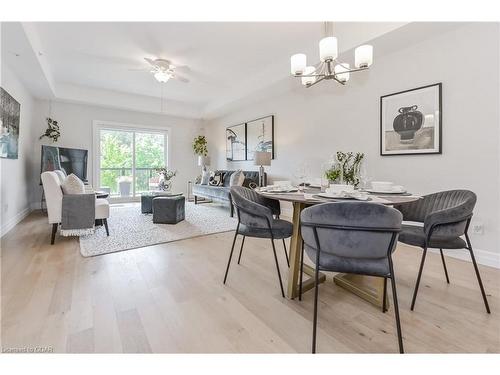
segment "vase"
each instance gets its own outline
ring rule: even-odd
[[[414,141],[415,133],[422,127],[424,118],[422,112],[417,110],[418,106],[414,105],[409,107],[402,107],[398,109],[399,114],[394,118],[393,125],[394,130],[399,134],[402,143],[411,143]]]

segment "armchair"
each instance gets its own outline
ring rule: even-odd
[[[96,199],[95,193],[85,194],[63,194],[61,187],[61,181],[56,172],[49,171],[41,173],[41,178],[47,206],[48,220],[52,225],[51,244],[55,243],[55,237],[59,224],[70,226],[79,219],[75,212],[84,212],[89,210],[93,213],[94,220],[101,220],[105,227],[107,235],[109,236],[109,230],[107,220],[109,216],[109,202],[105,199]],[[63,210],[67,210],[71,213],[63,216]],[[70,208],[78,208],[76,210]]]

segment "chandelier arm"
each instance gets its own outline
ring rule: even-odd
[[[347,84],[345,83],[347,82],[344,82],[338,79],[336,75],[332,75],[332,78],[339,83],[343,85]]]
[[[311,84],[306,85],[306,89],[307,88],[311,87],[320,82],[326,78],[326,76],[323,76],[323,77],[317,80]]]

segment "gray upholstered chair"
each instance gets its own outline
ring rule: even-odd
[[[384,281],[383,311],[386,312],[386,293],[387,279],[391,279],[392,292],[400,353],[404,353],[398,305],[395,278],[392,259],[392,253],[396,246],[398,234],[401,228],[402,216],[398,210],[380,204],[365,202],[338,202],[321,204],[304,209],[301,215],[301,231],[303,240],[299,294],[300,300],[302,293],[302,279],[304,259],[304,250],[315,266],[315,289],[312,346],[312,353],[316,352],[316,337],[319,285],[319,271],[341,272],[382,277]]]
[[[267,201],[253,190],[245,187],[231,187],[231,196],[232,202],[236,208],[238,218],[238,222],[233,241],[225,274],[224,279],[224,285],[226,282],[228,273],[237,237],[239,235],[243,235],[238,262],[239,265],[246,236],[247,237],[267,238],[271,240],[281,291],[284,298],[284,292],[274,241],[276,239],[282,239],[285,246],[285,239],[291,237],[293,228],[292,223],[279,219],[273,218],[273,210],[265,205]],[[286,247],[285,252],[287,263],[289,262]]]
[[[419,270],[411,304],[411,311],[414,307],[428,248],[439,248],[447,282],[449,283],[448,273],[442,249],[467,249],[470,253],[477,278],[487,312],[491,313],[468,234],[468,230],[476,201],[476,196],[473,192],[466,190],[450,190],[427,195],[420,200],[396,207],[403,215],[403,220],[423,223],[423,226],[411,225],[404,224],[398,240],[406,244],[421,247],[423,251]],[[465,235],[465,240],[460,237]]]

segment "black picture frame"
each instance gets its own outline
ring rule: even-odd
[[[255,122],[256,122],[270,118],[271,126],[271,147],[272,159],[275,159],[275,144],[274,140],[275,122],[275,115],[267,115],[248,121],[227,127],[225,132],[226,142],[226,160],[238,162],[239,161],[249,161],[254,160],[249,158],[248,137],[248,126]],[[229,138],[229,134],[231,131],[235,137],[236,135],[234,128],[242,127],[244,125],[244,145],[245,143],[244,159],[236,159],[229,157],[229,151],[230,153],[228,142]]]
[[[248,132],[249,126],[255,125],[252,123],[256,123],[262,120],[270,119],[271,125],[271,151],[273,161],[275,158],[275,149],[274,136],[274,132],[275,116],[273,115],[268,115],[266,116],[260,117],[256,119],[249,121],[245,122],[246,128],[246,132],[247,136],[246,143],[247,150],[246,155],[247,153],[247,160],[253,160],[253,157],[252,159],[248,157],[249,155],[249,143]]]
[[[247,153],[246,128],[246,123],[241,123],[226,128],[225,132],[226,152],[226,161],[244,161],[248,160],[246,155]],[[239,139],[236,137],[243,135],[244,148],[242,157],[234,158],[234,144],[239,143],[241,144],[241,141],[234,142],[236,141],[234,139]],[[233,140],[230,140],[231,133],[235,137]],[[231,145],[231,149],[227,148],[230,143]],[[230,152],[231,152],[232,157],[228,157]]]
[[[442,154],[442,130],[443,124],[442,117],[442,82],[428,85],[380,96],[380,156],[386,156],[417,155]],[[412,142],[415,142],[416,133],[420,131],[419,135],[423,133],[426,116],[419,111],[417,111],[418,107],[413,101],[409,101],[405,106],[399,108],[399,114],[393,118],[393,126],[399,116],[411,114],[415,114],[414,118],[422,117],[422,121],[420,127],[415,131],[411,130],[399,130],[400,140],[398,146],[402,149],[398,150],[387,150],[388,136],[387,125],[388,119],[384,119],[384,104],[387,103],[388,98],[395,97],[401,95],[408,96],[405,94],[429,89],[434,87],[437,91],[437,108],[434,108],[434,113],[438,110],[438,116],[432,115],[434,123],[437,116],[438,124],[434,124],[432,133],[430,133],[429,127],[425,127],[429,136],[425,137],[422,135],[421,139],[426,139],[431,138],[433,143],[434,148],[427,148],[431,151],[424,151],[428,149],[411,148],[413,146]],[[394,134],[391,141],[394,143]],[[436,140],[436,133],[439,139]],[[398,133],[395,129],[393,133]],[[396,100],[402,100],[400,97]],[[404,149],[405,145],[408,148]],[[420,113],[419,116],[416,112]]]

